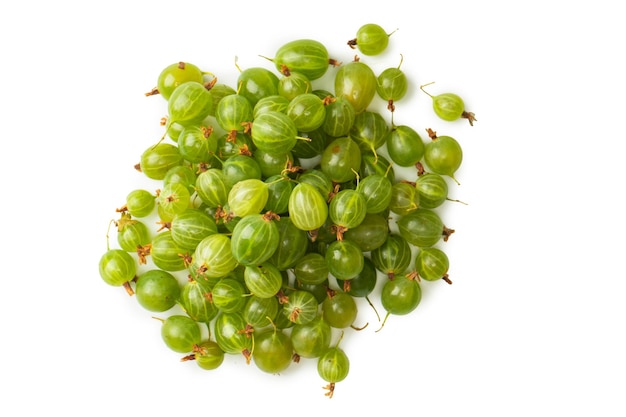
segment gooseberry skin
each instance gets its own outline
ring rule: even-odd
[[[330,62],[328,51],[326,47],[319,41],[311,39],[297,39],[287,42],[278,48],[273,59],[276,69],[280,72],[285,66],[291,72],[298,72],[303,74],[311,81],[321,78],[327,72]]]
[[[217,168],[212,168],[199,174],[195,183],[195,189],[198,196],[206,205],[213,208],[227,204],[228,194],[231,188],[226,182],[226,179],[222,170]]]
[[[348,357],[344,351],[338,347],[329,347],[323,354],[318,357],[317,368],[319,376],[325,381],[329,383],[327,396],[332,397],[334,390],[334,384],[344,380],[349,375],[350,362]]]
[[[224,97],[218,103],[215,113],[216,120],[220,127],[221,127],[228,132],[233,131],[244,131],[244,124],[253,120],[253,108],[247,98],[238,94],[232,94]]]
[[[267,111],[275,111],[283,113],[286,113],[287,108],[290,101],[289,99],[281,95],[277,94],[260,99],[256,104],[253,109],[253,120],[261,114]]]
[[[203,81],[203,73],[196,65],[186,62],[181,61],[169,65],[162,70],[157,79],[157,88],[158,92],[164,99],[168,100],[175,89],[180,85],[186,82],[191,81],[202,83]]]
[[[325,321],[333,328],[346,328],[351,326],[354,322],[358,313],[357,305],[351,294],[339,291],[340,292],[335,292],[327,297],[322,304],[322,314]]]
[[[390,130],[387,134],[385,140],[387,147],[388,154],[393,162],[402,167],[406,167],[413,166],[423,158],[425,150],[425,146],[421,137],[416,130],[406,125],[399,125]]]
[[[403,276],[398,276],[391,280],[386,281],[381,292],[381,304],[389,314],[398,315],[405,315],[415,310],[421,301],[422,293],[421,288],[417,280]]]
[[[376,154],[376,150],[385,144],[389,127],[386,121],[380,113],[372,111],[363,111],[356,115],[353,125],[349,133],[349,137],[358,145],[362,152],[370,152]]]
[[[448,194],[448,185],[445,179],[441,175],[434,173],[425,173],[417,178],[415,185],[419,195],[419,205],[424,208],[431,209],[439,207],[447,200]]]
[[[186,253],[182,249],[178,247],[172,236],[171,231],[165,230],[166,231],[159,232],[152,240],[150,255],[152,261],[157,268],[170,272],[180,271],[185,269],[185,262],[183,256]]]
[[[339,67],[334,80],[334,92],[336,97],[345,96],[352,104],[357,114],[365,110],[371,103],[376,93],[377,80],[374,71],[366,64],[359,61],[353,61]]]
[[[419,208],[399,218],[397,222],[398,230],[401,236],[411,244],[418,247],[429,247],[435,245],[442,238],[444,230],[444,225],[439,215],[434,211],[430,209]]]
[[[388,109],[394,112],[394,102],[403,98],[408,90],[408,81],[405,73],[398,68],[387,68],[381,72],[377,78],[377,93],[383,100],[388,101]]]
[[[190,267],[199,277],[206,279],[223,277],[235,269],[238,264],[231,251],[231,240],[229,236],[220,233],[216,233],[205,238],[199,243],[194,252],[193,261]]]
[[[288,368],[292,361],[293,351],[293,347],[290,336],[283,331],[273,327],[254,334],[254,346],[252,358],[256,366],[261,370],[267,373],[277,374]]]
[[[285,314],[289,321],[295,324],[305,324],[312,321],[317,317],[319,304],[316,298],[311,292],[304,290],[294,290],[287,295],[287,300],[283,305],[283,314]]]
[[[101,257],[99,263],[99,273],[104,282],[112,286],[121,286],[132,280],[135,276],[137,268],[136,260],[127,252],[121,249],[108,249]]]
[[[288,76],[284,76],[279,79],[278,88],[278,94],[288,99],[290,102],[300,95],[312,92],[312,86],[311,82],[304,74],[296,72],[291,72]]]
[[[361,26],[357,31],[355,41],[356,46],[361,53],[365,55],[372,56],[379,55],[387,48],[389,41],[389,35],[379,24],[369,23]]]
[[[173,91],[168,101],[169,124],[175,122],[185,127],[191,125],[198,124],[208,117],[213,110],[213,99],[209,90],[201,83],[190,81],[182,84]]]
[[[458,183],[455,177],[455,173],[462,164],[463,156],[462,148],[457,140],[450,136],[437,136],[425,145],[424,161],[431,171],[441,175],[448,176]]]
[[[296,227],[289,216],[283,216],[275,222],[279,235],[279,244],[269,260],[278,270],[283,271],[294,267],[297,261],[306,253],[309,244],[309,240],[307,232]]]
[[[380,174],[371,174],[361,179],[358,184],[356,190],[364,196],[366,204],[366,212],[369,214],[380,213],[387,209],[391,200],[392,188],[392,184],[387,177]]]
[[[290,218],[294,225],[298,228],[305,231],[310,231],[318,229],[325,223],[328,216],[328,206],[324,198],[316,187],[308,183],[300,182],[294,188],[291,193],[289,200],[288,208]]]
[[[278,86],[279,78],[275,73],[265,68],[259,67],[252,67],[243,70],[240,73],[237,80],[237,85],[240,86],[238,93],[248,99],[253,109],[257,102],[261,99],[268,96],[278,95]]]
[[[292,327],[291,334],[291,339],[294,352],[301,357],[308,358],[318,358],[330,345],[332,334],[331,327],[320,315],[310,322],[305,324],[296,324]]]
[[[187,161],[194,163],[205,162],[209,160],[211,155],[214,154],[217,148],[217,143],[211,134],[211,130],[206,127],[198,125],[185,126],[179,136],[177,141],[179,153]]]
[[[415,263],[415,268],[420,278],[429,281],[435,281],[443,278],[447,280],[447,274],[449,267],[449,259],[446,253],[441,249],[434,247],[430,247],[426,248],[420,248],[416,254]]]
[[[143,189],[136,189],[130,192],[129,192],[126,198],[126,208],[133,217],[140,218],[149,216],[154,210],[156,204],[155,202],[156,196],[148,191]]]
[[[250,295],[242,311],[243,317],[248,324],[255,328],[262,328],[268,325],[268,317],[272,322],[276,319],[279,309],[279,305],[277,297],[272,297],[262,298],[255,295]]]
[[[211,296],[214,304],[220,312],[228,313],[237,312],[242,309],[246,302],[246,289],[242,283],[233,278],[227,277],[223,277],[216,283],[211,290]]]
[[[341,96],[327,100],[325,118],[322,127],[323,131],[330,136],[335,137],[340,137],[348,135],[354,122],[356,116],[356,112],[351,102],[345,96]]]
[[[294,267],[294,274],[297,280],[306,284],[318,284],[322,283],[328,279],[329,270],[327,264],[323,255],[316,252],[309,252],[299,259]]]
[[[178,353],[187,353],[192,352],[195,345],[201,344],[201,332],[198,322],[185,315],[174,314],[168,317],[164,320],[161,329],[161,335],[164,342],[169,348]]]
[[[137,278],[135,292],[136,298],[139,304],[148,311],[155,312],[163,312],[172,308],[177,302],[180,295],[180,286],[175,276],[168,272],[157,269],[152,269],[140,274]]]
[[[140,171],[149,178],[155,180],[163,180],[169,169],[183,163],[183,158],[176,146],[172,144],[161,142],[146,149],[141,155],[139,167]]]
[[[334,183],[342,183],[350,181],[356,178],[356,174],[361,166],[361,151],[357,143],[349,137],[341,137],[333,140],[327,145],[322,155],[320,162],[320,168]]]
[[[195,361],[199,367],[205,370],[213,370],[218,368],[223,363],[225,355],[224,352],[215,341],[209,340],[201,343],[196,347],[194,347],[194,357]]]
[[[201,285],[198,281],[191,279],[181,287],[178,303],[187,315],[194,320],[201,323],[210,323],[217,315],[219,311],[208,295],[209,294],[203,285]]]
[[[340,226],[347,230],[357,226],[364,220],[366,213],[366,200],[363,194],[354,189],[342,189],[334,196],[329,205],[329,216],[335,225]]]
[[[117,240],[120,248],[128,252],[137,252],[139,248],[146,246],[151,242],[151,233],[148,227],[144,222],[128,217],[128,218],[123,214],[121,219],[118,222],[118,227]]]
[[[304,94],[299,94],[291,100],[287,108],[286,114],[293,120],[298,131],[303,132],[310,132],[321,126],[325,120],[326,109],[323,102],[319,97],[312,93],[306,93]]]
[[[354,277],[362,271],[364,263],[364,256],[359,246],[354,242],[347,240],[336,240],[328,245],[325,254],[325,258],[330,272],[336,279],[348,280]]]
[[[249,214],[258,214],[265,206],[267,202],[269,194],[267,184],[258,178],[248,178],[237,182],[233,185],[228,194],[228,204],[232,213],[236,216],[243,217]]]
[[[377,213],[367,213],[363,220],[359,225],[344,232],[343,238],[351,241],[357,244],[363,252],[371,251],[381,246],[385,241],[389,232],[389,228],[388,219],[382,215]]]
[[[255,118],[252,126],[251,135],[253,142],[258,149],[262,149],[268,152],[279,153],[285,153],[291,151],[296,144],[298,132],[294,121],[284,113],[273,111],[266,111]]]
[[[387,275],[391,279],[406,272],[410,265],[412,258],[411,248],[407,240],[399,234],[389,234],[385,243],[371,252],[371,259],[376,269]]]
[[[231,238],[231,250],[233,255],[238,262],[243,265],[258,265],[268,260],[273,254],[277,248],[279,243],[279,234],[277,226],[274,221],[262,214],[249,214],[241,219],[234,227]]]
[[[278,268],[271,263],[267,262],[259,265],[249,265],[245,267],[244,276],[245,284],[250,293],[260,298],[268,298],[273,297],[278,293],[282,286],[282,277]]]
[[[241,313],[237,312],[225,313],[227,312],[220,312],[214,322],[214,332],[215,340],[219,346],[225,353],[232,354],[243,354],[246,358],[246,362],[249,363],[250,356],[250,352],[252,348],[252,337],[245,332],[246,328],[246,323]]]
[[[179,214],[174,217],[171,222],[170,229],[172,238],[178,247],[186,251],[193,252],[201,240],[210,235],[218,232],[215,220],[200,210],[190,208]]]

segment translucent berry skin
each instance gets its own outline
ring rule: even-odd
[[[188,126],[201,123],[204,119],[210,115],[213,110],[213,99],[211,93],[202,83],[196,82],[186,82],[175,89],[169,99],[168,103],[169,123],[175,122],[184,126]]]
[[[201,344],[201,332],[198,322],[185,315],[172,315],[163,321],[161,329],[161,335],[164,342],[169,348],[178,353],[187,353],[192,352],[195,345]]]
[[[324,352],[318,359],[317,368],[319,376],[324,380],[333,384],[344,380],[348,376],[350,365],[349,358],[343,350],[337,347],[331,347]]]
[[[381,26],[373,23],[370,23],[363,25],[357,30],[356,37],[356,45],[358,49],[362,54],[370,56],[378,55],[385,51],[389,42],[389,36]]]
[[[352,104],[357,114],[365,110],[370,104],[376,93],[377,79],[375,74],[371,68],[365,63],[358,61],[351,61],[353,62],[341,65],[337,72],[334,83],[334,92],[336,97],[345,96]]]
[[[450,136],[438,136],[431,141],[427,143],[425,147],[424,158],[426,165],[434,172],[441,175],[446,175],[450,177],[458,183],[455,177],[455,173],[461,166],[463,159],[463,153],[461,145],[457,140]]]
[[[110,249],[102,255],[99,264],[99,270],[101,278],[108,284],[114,286],[120,286],[128,282],[134,278],[137,269],[136,260],[127,252],[121,249]]]
[[[203,81],[203,73],[196,65],[186,62],[178,62],[169,65],[162,70],[157,79],[157,88],[159,93],[164,99],[168,100],[175,89],[180,85],[186,82],[192,81],[200,83]]]
[[[254,346],[252,358],[256,366],[261,370],[267,373],[279,373],[288,368],[292,361],[293,351],[293,347],[290,336],[282,330],[274,328],[270,328],[254,334]]]
[[[297,39],[283,44],[276,52],[273,61],[278,71],[282,70],[284,65],[291,72],[298,72],[303,74],[312,81],[322,77],[327,71],[329,67],[329,54],[327,49],[321,42],[311,39]]]
[[[174,306],[178,300],[180,293],[180,287],[176,278],[171,273],[157,269],[153,269],[140,274],[137,279],[135,292],[138,303],[147,310],[153,312],[163,312],[168,310]]]
[[[465,106],[463,99],[455,93],[444,93],[433,97],[433,109],[437,116],[446,121],[454,121],[460,118],[464,112]]]
[[[300,356],[306,358],[317,358],[329,347],[332,335],[332,330],[330,325],[320,316],[310,322],[305,324],[297,324],[293,326],[291,333],[291,338],[294,351]]]
[[[183,158],[178,150],[177,146],[164,142],[151,146],[142,153],[140,160],[139,168],[148,178],[156,180],[163,180],[169,169],[183,163]]]
[[[405,315],[415,310],[421,301],[422,293],[419,283],[414,279],[407,278],[406,276],[398,276],[391,280],[386,281],[382,288],[381,297],[381,304],[389,314],[396,315]]]

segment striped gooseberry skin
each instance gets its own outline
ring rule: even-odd
[[[242,95],[236,94],[232,94],[222,97],[218,104],[215,113],[215,117],[218,125],[228,132],[233,131],[243,131],[245,123],[251,122],[253,119],[253,108],[248,99]]]
[[[259,265],[249,265],[245,267],[244,274],[244,281],[247,288],[251,294],[261,298],[267,298],[274,297],[282,287],[283,282],[280,270],[270,262],[266,262]]]
[[[175,122],[183,126],[188,126],[200,123],[213,112],[213,98],[211,93],[201,82],[191,81],[179,85],[172,93],[168,100],[169,123]]]
[[[247,298],[247,302],[242,311],[243,317],[247,324],[248,324],[255,328],[260,328],[268,326],[271,322],[269,320],[274,321],[277,316],[279,309],[278,297],[272,297],[262,298],[255,295],[251,295]]]
[[[180,294],[180,287],[177,278],[169,272],[158,269],[151,269],[140,274],[137,278],[136,282],[135,295],[138,302],[142,307],[149,311],[156,312],[163,312],[172,308],[178,301]]]
[[[253,119],[255,119],[261,114],[268,111],[275,111],[283,113],[286,113],[287,108],[290,101],[287,97],[277,94],[260,99],[256,104],[253,109]]]
[[[329,205],[329,217],[334,224],[343,228],[348,229],[358,226],[363,220],[366,214],[366,200],[363,194],[354,189],[342,189],[334,196]]]
[[[442,278],[447,278],[447,275],[449,267],[449,259],[446,253],[441,249],[433,247],[425,247],[419,249],[416,255],[415,262],[415,268],[420,278],[429,281],[435,281]]]
[[[205,340],[194,348],[194,358],[199,367],[205,370],[213,370],[218,368],[224,361],[224,352],[214,340]]]
[[[405,238],[397,234],[389,234],[385,242],[379,247],[371,251],[371,260],[376,268],[378,270],[385,274],[391,279],[398,275],[403,275],[409,268],[412,258],[411,247]]]
[[[254,346],[252,358],[256,366],[261,370],[267,373],[275,374],[283,371],[291,365],[293,356],[293,348],[290,336],[281,329],[274,327],[261,330],[260,332],[254,334]]]
[[[141,218],[149,216],[154,210],[156,203],[156,196],[145,189],[135,189],[128,193],[126,200],[126,207],[131,216]]]
[[[362,222],[357,226],[349,229],[343,233],[343,238],[352,241],[358,245],[363,252],[371,251],[381,246],[385,241],[389,233],[389,226],[387,217],[385,215],[378,213],[367,213]]]
[[[214,208],[225,205],[227,202],[229,192],[231,188],[226,182],[224,174],[222,170],[217,168],[211,168],[206,171],[201,172],[196,179],[195,188],[197,194],[203,202],[209,207]]]
[[[225,160],[222,164],[222,171],[224,175],[225,184],[230,190],[234,185],[240,181],[251,178],[258,179],[262,179],[262,171],[257,161],[251,156],[241,154],[234,155]]]
[[[415,182],[415,186],[419,194],[420,207],[431,209],[439,207],[447,200],[448,194],[448,185],[445,179],[441,175],[434,173],[426,173],[419,176]]]
[[[362,179],[373,174],[378,174],[386,177],[392,184],[395,183],[395,175],[394,166],[384,155],[369,153],[363,153],[359,174]]]
[[[364,266],[364,256],[359,246],[353,241],[345,240],[337,240],[329,244],[325,253],[325,257],[330,273],[336,278],[342,280],[348,280],[354,277],[360,273]]]
[[[325,118],[322,127],[323,131],[330,136],[337,137],[347,136],[353,126],[356,115],[354,107],[350,101],[344,96],[334,97],[326,101],[326,107]]]
[[[405,125],[398,125],[388,132],[385,139],[389,156],[393,162],[402,167],[408,167],[413,166],[423,158],[425,146],[420,135],[412,127]]]
[[[194,346],[201,343],[201,332],[198,322],[185,315],[175,314],[166,318],[163,322],[161,329],[161,335],[164,342],[169,348],[178,353],[187,353],[192,352]]]
[[[218,232],[215,220],[202,211],[194,208],[190,208],[172,218],[170,229],[172,237],[177,246],[185,251],[193,252],[201,240],[210,235]]]
[[[334,185],[331,179],[321,169],[311,168],[302,173],[298,177],[298,183],[307,183],[312,185],[317,188],[320,193],[324,199],[327,199],[334,190]]]
[[[317,252],[309,252],[299,259],[294,267],[294,275],[299,282],[306,284],[318,284],[322,283],[328,279],[329,271],[326,261],[323,255]]]
[[[215,283],[211,290],[211,297],[215,306],[221,311],[227,313],[240,311],[246,303],[246,289],[240,281],[231,277],[224,277]]]
[[[187,161],[194,163],[204,162],[208,161],[210,156],[216,152],[217,146],[216,139],[213,137],[209,128],[199,125],[193,125],[184,127],[179,136],[177,142],[179,151],[182,157]]]
[[[291,193],[296,184],[287,177],[282,175],[273,175],[265,179],[265,183],[267,184],[268,195],[268,199],[264,208],[263,211],[270,211],[279,215],[285,215],[288,211],[288,204]]]
[[[420,197],[414,185],[406,182],[397,182],[392,185],[391,196],[388,208],[394,213],[402,216],[416,210],[420,207]]]
[[[177,62],[169,65],[162,70],[157,79],[157,87],[158,92],[164,99],[168,100],[175,89],[180,85],[186,82],[193,81],[200,83],[203,82],[203,74],[199,67],[189,62]]]
[[[181,287],[179,300],[179,304],[186,314],[195,321],[203,323],[210,323],[217,315],[219,310],[208,296],[208,292],[198,281],[191,279]]]
[[[368,152],[376,154],[376,150],[385,144],[387,135],[390,129],[386,121],[380,113],[373,111],[363,111],[356,115],[353,125],[349,133],[349,137],[356,142],[363,153]]]
[[[277,248],[268,260],[281,272],[294,267],[296,263],[307,251],[309,244],[309,240],[307,232],[296,227],[289,216],[281,216],[275,223],[277,227],[279,236]]]
[[[250,214],[258,214],[265,206],[267,202],[269,194],[267,183],[257,178],[248,178],[235,183],[230,190],[228,194],[228,205],[232,213],[238,217],[244,217]]]
[[[243,70],[239,73],[236,85],[239,86],[238,93],[248,99],[253,108],[260,99],[278,94],[278,86],[279,78],[274,72],[262,67],[251,67]]]
[[[418,280],[402,275],[398,275],[392,280],[387,280],[382,288],[381,295],[381,304],[388,314],[399,315],[405,315],[415,310],[421,301],[422,293]]]
[[[371,68],[366,64],[360,61],[352,61],[339,67],[334,80],[334,92],[336,97],[345,96],[352,104],[357,114],[365,110],[371,103],[376,93],[377,77]]]
[[[429,247],[435,245],[442,238],[444,231],[444,225],[442,220],[436,212],[430,209],[419,208],[399,218],[397,222],[398,230],[401,236],[405,238],[409,243],[419,247]]]
[[[369,214],[380,213],[387,209],[391,200],[392,184],[386,176],[379,174],[372,174],[361,179],[357,185],[356,190],[364,196],[366,205],[366,212]]]
[[[278,94],[288,99],[290,102],[298,96],[312,91],[312,87],[311,80],[302,73],[295,72],[291,72],[279,79],[278,88]]]
[[[380,73],[377,78],[377,94],[384,100],[393,102],[402,99],[406,94],[408,90],[408,80],[406,74],[398,67],[390,67],[392,68],[387,68]]]
[[[99,263],[99,273],[104,282],[112,286],[121,286],[132,280],[135,276],[137,268],[135,259],[127,252],[121,249],[109,249],[101,256]]]
[[[277,70],[282,71],[284,65],[291,72],[298,72],[303,74],[312,81],[321,78],[328,70],[330,63],[329,54],[327,49],[321,42],[311,39],[297,39],[288,42],[279,47],[275,54],[273,61]]]
[[[303,132],[309,132],[313,131],[319,127],[324,123],[326,110],[322,99],[312,93],[306,93],[298,95],[291,100],[288,106],[286,113],[294,122],[298,131]]]
[[[186,268],[183,256],[186,252],[179,248],[173,238],[170,229],[157,233],[152,240],[150,254],[152,262],[160,269],[170,272],[180,271]]]
[[[254,143],[257,148],[268,152],[279,153],[285,153],[291,151],[296,144],[298,132],[294,121],[284,113],[273,111],[267,111],[255,117],[251,131],[251,136]]]
[[[138,248],[148,245],[151,241],[151,233],[148,227],[144,222],[137,220],[123,214],[121,219],[118,222],[118,227],[117,240],[120,248],[128,252],[137,252]]]
[[[282,311],[286,316],[289,321],[295,324],[305,324],[310,322],[318,316],[319,304],[316,298],[311,292],[304,290],[294,290],[287,295],[287,300],[284,302]]]
[[[252,265],[257,265],[266,261],[273,255],[279,244],[279,235],[278,228],[272,217],[265,214],[249,214],[239,220],[233,229],[231,237],[231,250],[234,257],[239,263],[245,266]]]
[[[177,146],[169,143],[160,142],[162,143],[151,146],[142,153],[139,166],[140,171],[150,179],[159,180],[163,180],[169,169],[183,163],[183,158],[179,151]]]
[[[328,206],[325,199],[316,187],[308,183],[300,182],[294,188],[291,193],[289,200],[288,208],[290,218],[294,225],[298,228],[305,231],[313,231],[323,226],[328,216]]]
[[[205,237],[197,246],[194,252],[192,262],[190,266],[191,273],[199,278],[207,279],[223,277],[231,272],[236,268],[238,264],[231,250],[231,240],[229,236],[219,233]]]
[[[310,322],[305,324],[297,324],[293,326],[291,333],[291,338],[294,351],[300,356],[306,358],[318,358],[330,345],[332,334],[332,330],[330,326],[320,315]]]
[[[343,183],[354,180],[358,171],[361,167],[362,153],[357,143],[347,136],[332,140],[326,147],[323,152],[320,162],[320,168],[334,183]]]
[[[215,340],[219,346],[225,353],[232,354],[243,354],[246,358],[248,363],[250,359],[250,352],[252,349],[252,337],[246,333],[247,324],[240,312],[231,312],[233,313],[220,312],[217,316],[214,323],[214,332]]]

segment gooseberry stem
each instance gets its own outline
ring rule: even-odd
[[[434,84],[434,81],[428,83],[421,85],[420,84],[420,89],[426,94],[432,98],[434,97],[429,93],[426,91],[425,91],[423,87],[425,87],[429,85]]]

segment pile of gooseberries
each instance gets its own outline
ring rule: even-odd
[[[454,175],[462,163],[462,148],[456,139],[425,128],[428,138],[423,140],[415,127],[393,124],[393,113],[411,86],[399,64],[377,74],[358,54],[348,63],[333,59],[324,44],[312,39],[299,39],[284,43],[270,59],[276,69],[263,67],[239,68],[236,85],[221,84],[219,77],[185,61],[165,66],[147,96],[161,96],[167,104],[167,116],[162,121],[164,135],[148,145],[134,168],[156,184],[153,189],[139,188],[130,191],[109,224],[106,249],[99,262],[100,277],[109,285],[123,287],[145,310],[159,317],[162,341],[186,362],[192,361],[207,371],[223,365],[225,355],[239,355],[265,373],[278,374],[302,360],[315,360],[328,397],[349,372],[349,357],[340,343],[346,332],[363,330],[366,326],[359,320],[357,299],[377,299],[387,313],[383,318],[377,313],[380,331],[390,315],[407,315],[416,309],[422,299],[421,281],[443,281],[449,283],[449,259],[442,245],[454,231],[442,220],[439,208],[449,201],[449,184],[459,183]],[[386,49],[391,34],[374,24],[366,24],[347,42],[350,48],[366,56],[379,55]],[[433,111],[445,122],[465,118],[472,124],[477,120],[457,94],[432,95],[420,87],[433,100]],[[415,181],[398,178],[394,167],[415,167]],[[330,71],[334,71],[330,88],[318,83]],[[374,101],[381,99],[389,112],[372,110]],[[110,231],[115,225],[117,245],[110,246]]]

